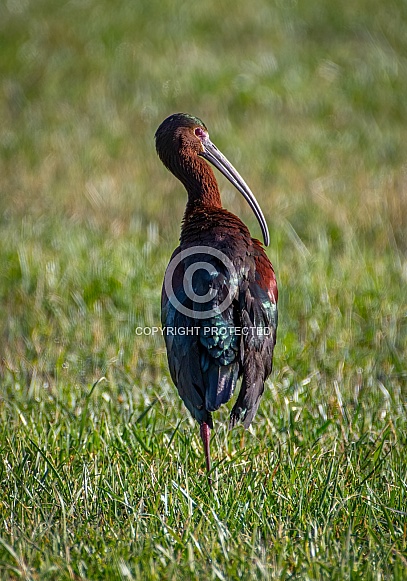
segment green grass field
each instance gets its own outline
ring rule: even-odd
[[[6,580],[258,579],[401,580],[407,577],[407,15],[403,0],[323,2],[211,0],[207,2],[75,0],[62,3],[46,0],[6,0],[0,6],[0,578]],[[252,429],[227,431],[228,406],[217,412],[213,443],[215,494],[208,492],[198,428],[189,416],[170,380],[162,336],[137,335],[137,327],[160,325],[160,291],[165,267],[177,242],[186,197],[181,185],[163,168],[155,153],[153,134],[165,116],[181,110],[203,118],[211,136],[249,183],[267,218],[272,237],[268,253],[278,274],[280,323],[274,370]],[[241,196],[219,177],[225,206],[243,219],[258,237],[259,226]]]

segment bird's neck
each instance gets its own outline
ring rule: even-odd
[[[181,180],[187,191],[188,197],[185,213],[185,218],[197,208],[221,208],[222,206],[220,194],[217,182],[211,167],[203,160],[199,158],[193,164],[189,163],[188,171],[183,173]]]

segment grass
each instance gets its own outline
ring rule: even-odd
[[[406,16],[402,0],[343,2],[340,7],[328,2],[216,2],[198,3],[102,1],[68,2],[11,0],[0,5],[0,191],[0,579],[21,579],[405,579],[407,567],[407,362],[407,184],[406,180],[407,106]],[[208,493],[198,432],[171,384],[161,335],[137,335],[137,329],[159,324],[160,287],[167,262],[177,242],[185,198],[182,188],[161,166],[154,152],[153,134],[164,116],[182,110],[203,118],[214,141],[241,171],[260,201],[272,232],[269,253],[277,272],[280,291],[280,323],[274,370],[252,429],[227,431],[227,407],[217,412],[213,443],[215,494]],[[259,228],[243,201],[221,177],[224,205],[242,217],[257,237]]]

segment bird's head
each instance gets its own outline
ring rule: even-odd
[[[208,138],[208,130],[202,121],[196,117],[186,114],[178,113],[167,117],[161,124],[157,130],[155,135],[157,152],[161,160],[167,168],[173,171],[173,166],[177,159],[190,158],[202,154],[204,150],[203,141]]]
[[[164,165],[177,177],[182,181],[186,173],[193,167],[195,172],[198,165],[194,163],[198,158],[203,158],[215,166],[244,197],[250,206],[258,220],[261,228],[265,246],[269,245],[269,234],[267,224],[261,209],[254,195],[246,183],[234,167],[211,141],[205,124],[198,118],[187,114],[177,113],[166,118],[158,128],[155,135],[157,152]]]

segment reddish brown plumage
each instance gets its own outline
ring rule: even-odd
[[[170,264],[166,274],[172,271],[173,277],[170,296],[164,284],[162,299],[162,324],[168,329],[197,328],[197,334],[165,334],[169,366],[173,380],[188,409],[200,424],[208,471],[210,469],[209,446],[209,430],[212,425],[211,413],[232,397],[238,377],[242,377],[242,385],[236,402],[232,410],[230,424],[232,428],[240,419],[247,428],[256,413],[264,387],[264,382],[271,372],[277,325],[277,286],[273,268],[260,242],[250,236],[249,230],[237,216],[222,208],[219,190],[214,174],[207,161],[213,163],[245,197],[258,218],[267,244],[268,240],[267,224],[251,191],[238,173],[210,141],[205,125],[198,119],[184,114],[176,114],[163,121],[156,134],[157,152],[165,165],[183,184],[187,191],[188,199],[181,229],[180,245],[173,254],[174,259],[182,258],[173,273]],[[189,283],[194,294],[190,296],[184,286]],[[198,297],[208,297],[204,308]],[[248,334],[237,334],[238,329],[249,329]],[[208,265],[196,270],[196,262]],[[191,266],[195,268],[195,275],[189,275]]]

